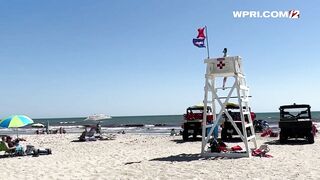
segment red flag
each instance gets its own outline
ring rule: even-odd
[[[198,30],[198,34],[197,38],[200,39],[205,39],[205,33],[204,35],[205,28],[199,28]]]

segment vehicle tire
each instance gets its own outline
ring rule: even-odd
[[[193,139],[196,139],[198,131],[195,129],[194,130],[194,131],[192,135],[193,135]]]
[[[314,135],[311,133],[309,133],[308,137],[307,135],[307,139],[309,143],[309,144],[313,144],[314,142]]]
[[[288,138],[285,132],[284,131],[280,131],[280,139],[279,137],[280,144],[283,144],[287,142],[287,138]]]
[[[255,126],[254,127],[255,132],[261,132],[259,127]]]
[[[248,128],[246,129],[247,133],[247,136],[250,137],[252,135],[251,130],[252,129]]]
[[[189,137],[188,130],[186,129],[184,129],[183,134],[183,141],[188,141],[188,135]]]

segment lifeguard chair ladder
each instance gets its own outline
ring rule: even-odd
[[[249,88],[247,87],[245,77],[242,70],[242,64],[241,57],[237,56],[232,57],[228,57],[205,59],[204,62],[207,66],[206,70],[205,79],[204,110],[209,106],[211,107],[214,118],[213,124],[208,124],[206,118],[206,111],[204,111],[202,129],[202,144],[201,155],[205,157],[229,157],[233,158],[242,157],[251,157],[251,150],[249,146],[249,142],[253,142],[254,148],[255,150],[257,148],[257,144],[249,107]],[[243,142],[245,147],[245,152],[224,152],[216,153],[212,152],[208,149],[209,145],[209,140],[213,135],[213,131],[215,127],[219,126],[223,117],[224,113],[232,125]],[[239,107],[242,128],[242,132],[238,127],[226,108],[226,104],[231,102],[231,99],[235,100]],[[216,78],[221,78],[234,77],[234,82],[232,86],[228,87],[220,86],[216,87]],[[219,112],[217,113],[216,105],[220,106]],[[246,133],[249,128],[251,133]],[[220,94],[228,94],[223,96]],[[211,130],[207,133],[207,129]]]

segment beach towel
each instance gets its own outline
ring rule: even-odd
[[[218,143],[218,147],[221,153],[221,150],[223,152],[227,152],[228,151],[227,146],[224,142],[221,141]]]
[[[230,150],[235,151],[241,151],[242,150],[241,146],[237,145],[230,148],[232,149]]]
[[[263,134],[262,132],[261,137],[265,137],[271,134],[272,132],[272,131],[269,127],[269,129],[263,131]]]
[[[211,139],[210,142],[210,148],[211,152],[238,152],[243,150],[241,146],[237,145],[232,147],[231,148],[226,145],[223,141],[219,141],[219,142],[215,139]]]
[[[278,137],[278,132],[273,132],[271,128],[264,130],[262,134],[261,133],[261,137],[267,137],[265,136],[274,137]]]
[[[102,134],[104,135],[95,136],[96,139],[101,140],[115,140],[116,139],[116,135],[112,134]]]

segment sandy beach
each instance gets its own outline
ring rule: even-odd
[[[7,179],[320,179],[320,155],[319,151],[320,147],[319,133],[315,140],[315,144],[301,144],[281,145],[277,144],[277,138],[263,137],[258,137],[258,145],[265,143],[269,144],[270,150],[269,154],[273,156],[272,158],[258,157],[234,159],[216,158],[205,159],[199,156],[201,143],[200,141],[188,142],[182,142],[180,136],[152,135],[118,134],[115,140],[84,142],[71,142],[77,139],[79,134],[58,134],[54,135],[27,135],[23,136],[27,141],[21,143],[25,145],[31,144],[38,148],[51,148],[53,155],[42,155],[38,157],[26,156],[1,158],[2,165],[0,168],[1,175]],[[238,143],[227,144],[234,145]]]

